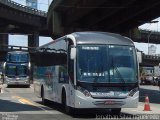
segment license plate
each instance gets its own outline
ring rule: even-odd
[[[19,84],[19,82],[15,82],[15,84]]]
[[[106,101],[103,103],[106,105],[110,105],[114,104],[114,101],[110,100]]]

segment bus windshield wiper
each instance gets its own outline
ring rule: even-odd
[[[113,72],[113,74],[115,69],[117,73],[123,83],[126,83],[126,81],[125,81],[117,67],[114,65],[114,60],[112,56],[112,62]]]

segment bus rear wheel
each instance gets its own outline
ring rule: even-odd
[[[47,101],[44,96],[44,89],[42,87],[41,92],[42,102],[44,105],[47,104]]]

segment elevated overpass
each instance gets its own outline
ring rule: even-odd
[[[47,28],[47,13],[43,11],[38,10],[22,5],[17,3],[10,0],[0,0],[0,30],[1,34],[4,33],[10,33],[27,34],[33,34],[35,31],[39,33],[39,35],[44,36],[50,36],[50,33]]]
[[[33,47],[38,47],[39,45],[39,36],[51,36],[51,32],[47,29],[47,14],[46,12],[31,8],[17,3],[12,1],[13,0],[0,0],[0,44],[7,45],[8,45],[8,33],[15,34],[13,33],[20,34],[27,34],[28,36],[28,46]]]
[[[142,57],[142,63],[140,63],[140,66],[149,66],[147,67],[152,66],[158,66],[160,62],[160,56],[151,55],[147,55],[143,54]]]
[[[136,31],[138,32],[134,33],[137,35],[133,35],[131,38],[135,41],[133,42],[139,42],[146,43],[150,42],[148,43],[160,44],[160,32],[154,31],[144,30],[140,29]]]
[[[33,47],[38,46],[37,43],[39,35],[44,36],[52,36],[53,38],[67,34],[71,32],[80,31],[94,30],[111,32],[115,32],[123,34],[135,27],[153,19],[159,16],[160,14],[159,12],[157,12],[160,8],[160,1],[158,0],[147,1],[141,0],[142,1],[136,0],[123,0],[119,1],[113,0],[99,0],[101,1],[93,0],[72,0],[68,1],[60,0],[53,0],[50,6],[48,13],[27,7],[9,0],[0,0],[0,39],[4,44],[8,37],[2,36],[1,38],[1,34],[10,33],[28,34],[31,42],[28,46]],[[159,43],[159,32],[145,31],[141,30],[139,36],[130,36],[130,33],[127,35],[137,42],[148,42],[148,36],[150,33],[150,43]],[[132,31],[131,34],[135,34]],[[47,27],[48,24],[48,29]]]
[[[94,30],[112,32],[124,33],[127,31],[159,16],[160,13],[156,12],[160,7],[160,1],[158,0],[147,1],[141,0],[142,1],[136,0],[124,0],[120,1],[112,0],[99,0],[101,1],[93,0],[72,0],[68,1],[60,0],[53,0],[50,6],[48,13],[41,11],[28,7],[22,5],[14,2],[10,0],[0,0],[0,34],[7,33],[31,34],[37,33],[42,36],[50,36],[57,37],[71,32],[80,31]],[[150,31],[141,31],[140,36],[136,36],[131,37],[134,41],[141,42],[147,42],[146,38]],[[158,43],[157,39],[156,41],[157,36],[152,33],[150,37],[150,42],[154,43]],[[46,27],[48,23],[48,28]],[[129,32],[128,35],[130,38]]]
[[[123,33],[138,26],[154,19],[160,16],[160,12],[156,12],[160,10],[160,1],[158,0],[67,0],[53,0],[53,1],[50,6],[48,13],[47,21],[49,29],[53,34],[53,37],[57,35],[61,36],[61,35],[77,31],[105,31],[110,32]]]

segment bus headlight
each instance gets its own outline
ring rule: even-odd
[[[79,86],[78,85],[77,90],[78,90],[83,93],[86,97],[90,97],[91,95],[89,91]]]
[[[128,96],[132,96],[131,97],[139,90],[138,87],[133,89],[128,93]]]

